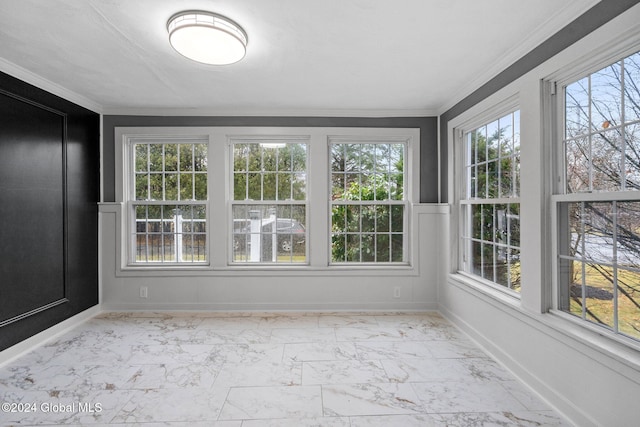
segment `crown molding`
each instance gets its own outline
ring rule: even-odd
[[[432,117],[437,115],[437,111],[429,109],[309,109],[302,108],[298,109],[232,109],[210,108],[148,108],[126,107],[106,107],[102,109],[104,115],[158,116],[200,116],[267,117],[353,117],[374,118],[397,117]]]
[[[0,71],[34,86],[88,109],[100,114],[102,113],[103,109],[102,105],[86,97],[65,88],[42,77],[28,70],[10,62],[3,58],[0,58]]]
[[[542,24],[533,31],[524,43],[520,44],[503,56],[501,60],[497,61],[483,73],[479,74],[477,78],[472,80],[450,96],[449,101],[437,109],[438,116],[444,113],[509,67],[532,51],[537,47],[550,38],[567,25],[597,4],[601,0],[592,0],[583,7],[575,7],[576,2],[567,2],[566,6],[560,9]]]

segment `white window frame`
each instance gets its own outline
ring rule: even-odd
[[[176,259],[176,261],[136,261],[136,245],[135,240],[129,236],[137,235],[136,229],[137,223],[135,206],[204,206],[207,213],[205,221],[208,225],[209,196],[204,200],[160,200],[156,201],[136,200],[135,187],[136,183],[135,174],[136,154],[134,148],[135,144],[204,144],[208,146],[210,140],[204,135],[151,135],[127,136],[124,143],[126,154],[126,167],[128,172],[125,181],[124,196],[125,194],[126,239],[128,243],[126,253],[126,265],[131,266],[159,267],[164,266],[204,266],[209,265],[209,226],[205,234],[206,243],[205,247],[206,257],[205,261],[192,261]],[[178,235],[183,233],[176,230],[174,234]],[[180,251],[176,250],[176,258]]]
[[[400,200],[390,199],[370,201],[360,201],[332,200],[331,196],[332,188],[332,174],[331,165],[329,165],[328,172],[329,198],[329,216],[331,217],[332,209],[334,205],[358,205],[362,206],[371,205],[390,205],[403,206],[403,254],[402,261],[392,261],[388,262],[380,261],[371,262],[361,261],[332,261],[331,246],[331,241],[329,245],[329,261],[330,265],[338,266],[353,265],[369,266],[396,265],[409,265],[409,242],[411,237],[407,232],[409,225],[409,220],[410,205],[407,193],[408,174],[406,165],[403,169],[403,199]],[[341,136],[341,137],[331,136],[328,141],[328,150],[330,154],[332,145],[345,144],[403,144],[403,159],[407,161],[409,149],[410,138],[404,137],[364,137],[358,138]],[[352,233],[362,236],[362,231],[361,231]],[[391,245],[392,234],[391,229],[389,232]],[[373,235],[381,234],[376,230]]]
[[[306,162],[305,179],[308,183],[309,173],[309,135],[288,135],[284,136],[272,135],[235,135],[229,137],[227,142],[229,155],[229,168],[232,175],[229,180],[230,186],[228,195],[229,203],[229,210],[228,217],[233,220],[234,216],[233,211],[234,206],[245,205],[250,205],[258,207],[267,206],[295,206],[304,206],[305,210],[305,228],[308,220],[309,204],[309,193],[307,188],[305,188],[305,199],[283,199],[265,200],[262,196],[260,200],[244,199],[235,199],[234,192],[234,175],[236,174],[234,170],[234,144],[250,143],[255,144],[285,143],[298,144],[306,144]],[[229,230],[229,239],[230,245],[228,249],[228,265],[292,265],[296,266],[301,265],[309,265],[309,232],[305,229],[305,262],[257,261],[234,261],[234,228],[227,225]],[[278,240],[278,236],[274,232],[274,237]]]
[[[414,276],[419,274],[417,263],[419,241],[412,236],[416,228],[413,205],[419,202],[420,152],[420,129],[414,128],[298,127],[115,127],[115,202],[121,206],[116,223],[116,258],[118,262],[117,275],[142,277],[159,271],[171,276],[186,275],[224,275],[231,271],[243,270],[248,275],[276,274],[291,275],[305,274],[314,275],[324,275],[331,271],[353,274],[376,275],[384,271],[403,276]],[[131,159],[127,149],[127,141],[132,138],[193,138],[194,136],[207,138],[209,142],[208,182],[207,243],[208,264],[152,265],[132,264],[128,263],[131,219],[126,210],[129,194]],[[232,233],[227,224],[231,224],[232,181],[233,168],[230,162],[229,141],[234,138],[308,138],[307,234],[307,263],[282,264],[250,263],[231,263]],[[329,141],[340,139],[378,140],[396,138],[408,141],[405,162],[405,196],[408,207],[406,215],[408,224],[405,228],[406,239],[406,264],[330,265],[330,212],[328,200],[330,190]]]
[[[453,273],[463,278],[463,282],[476,284],[486,289],[495,290],[500,294],[508,297],[515,301],[520,301],[521,293],[479,276],[470,271],[468,258],[470,249],[465,241],[465,228],[469,227],[465,206],[477,204],[517,204],[521,207],[521,198],[519,194],[515,197],[505,197],[494,199],[475,199],[467,198],[466,151],[466,136],[471,132],[516,111],[520,111],[519,96],[513,95],[486,108],[474,116],[458,123],[452,128],[454,145],[453,154],[453,171],[452,177],[454,189],[454,225],[452,237],[456,237],[453,245],[452,260]],[[522,139],[519,146],[522,147]]]
[[[566,170],[564,150],[565,110],[565,88],[569,85],[633,54],[640,51],[640,40],[636,37],[619,44],[620,48],[614,51],[603,49],[597,51],[587,59],[577,62],[545,79],[545,104],[551,111],[550,125],[552,129],[550,141],[552,157],[552,186],[550,199],[551,227],[551,275],[552,279],[551,306],[550,312],[574,324],[624,344],[638,347],[638,339],[626,336],[617,331],[617,321],[612,329],[585,319],[585,315],[577,316],[563,310],[560,296],[563,291],[561,280],[560,253],[559,246],[562,242],[559,236],[563,228],[560,218],[561,205],[567,203],[594,202],[640,201],[640,190],[594,191],[569,193],[566,184]],[[617,299],[614,292],[614,301]]]

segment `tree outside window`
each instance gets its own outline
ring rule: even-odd
[[[463,142],[464,152],[464,196],[460,201],[462,209],[461,222],[462,236],[462,269],[466,272],[519,293],[521,287],[520,256],[520,206],[519,199],[520,177],[520,120],[519,110],[464,134]]]
[[[232,144],[233,149],[232,262],[237,263],[307,263],[306,203],[307,197],[307,143],[287,140],[261,140],[234,140]]]
[[[564,91],[564,184],[563,195],[557,196],[559,217],[559,276],[560,309],[621,334],[640,340],[640,193],[640,72],[640,53],[636,53],[567,85]]]
[[[405,233],[406,225],[406,212],[404,162],[406,145],[402,143],[380,142],[368,143],[333,143],[330,147],[331,175],[331,263],[405,263],[407,258]]]
[[[135,199],[131,204],[134,221],[133,234],[133,245],[131,258],[134,263],[194,263],[207,261],[207,228],[206,224],[207,210],[206,201],[208,197],[207,170],[207,144],[184,141],[169,142],[147,141],[136,141],[131,144],[134,167],[132,190]]]

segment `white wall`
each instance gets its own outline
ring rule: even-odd
[[[640,390],[640,371],[637,352],[614,343],[594,342],[593,337],[581,336],[580,331],[552,319],[548,315],[525,313],[519,308],[499,302],[464,284],[455,284],[451,281],[441,289],[441,312],[472,337],[490,354],[534,390],[551,405],[564,414],[578,426],[588,426],[623,427],[637,425],[640,418],[640,408],[637,402]]]
[[[521,204],[521,220],[522,296],[516,298],[483,286],[456,273],[456,203],[452,204],[451,215],[443,218],[442,252],[450,258],[443,261],[439,291],[440,311],[465,331],[498,360],[541,395],[546,400],[580,426],[631,426],[640,423],[640,405],[636,402],[640,392],[640,346],[614,338],[549,310],[551,301],[549,235],[550,210],[548,205],[549,171],[549,149],[544,142],[550,130],[543,118],[541,81],[596,56],[604,58],[623,47],[640,47],[640,4],[633,8],[451,121],[447,130],[449,137],[449,200],[454,200],[454,167],[453,132],[456,127],[514,96],[518,97],[521,110],[522,171]]]
[[[103,309],[108,310],[345,310],[437,310],[437,287],[438,253],[437,240],[439,219],[448,212],[448,206],[419,204],[412,206],[414,236],[419,237],[414,247],[416,263],[411,267],[399,269],[338,269],[334,271],[322,270],[268,269],[236,269],[224,271],[212,271],[197,273],[150,271],[122,271],[118,268],[119,228],[122,205],[116,202],[100,205],[102,278],[101,301]],[[140,286],[148,286],[148,298],[140,298]],[[400,287],[400,298],[393,297],[395,287]]]

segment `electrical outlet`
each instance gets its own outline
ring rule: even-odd
[[[140,287],[140,298],[148,298],[148,287],[144,286]]]
[[[400,298],[400,294],[401,288],[399,286],[395,286],[397,287],[394,287],[394,291],[393,294],[394,298]]]

